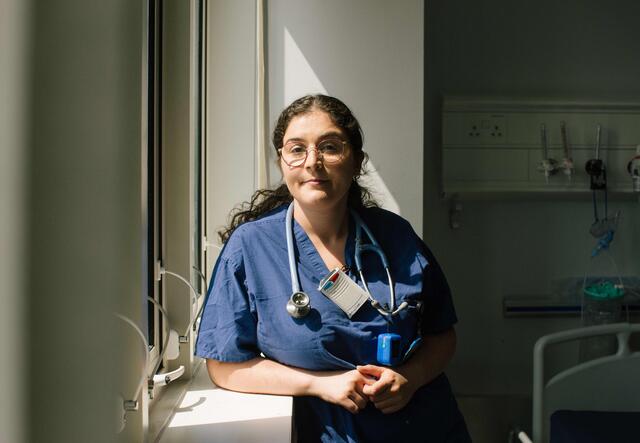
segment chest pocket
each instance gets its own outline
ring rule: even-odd
[[[330,367],[320,347],[317,337],[321,334],[322,322],[320,312],[314,308],[314,302],[317,298],[316,294],[310,294],[312,309],[304,318],[294,318],[287,313],[286,306],[291,294],[287,293],[278,294],[256,293],[255,298],[257,317],[257,332],[258,346],[265,356],[284,364],[314,370],[330,369]]]

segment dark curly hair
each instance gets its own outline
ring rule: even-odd
[[[364,172],[363,168],[368,157],[363,150],[363,134],[359,123],[348,107],[337,98],[325,95],[319,94],[315,95],[307,95],[294,101],[280,114],[275,127],[272,138],[273,145],[279,157],[278,149],[283,146],[283,137],[292,119],[300,115],[316,110],[320,110],[326,112],[335,124],[345,132],[348,138],[348,142],[356,157],[362,159],[360,172],[354,177],[348,193],[348,205],[357,210],[365,207],[378,206],[372,197],[370,191],[358,183],[358,179]],[[226,242],[232,233],[239,225],[258,218],[264,214],[280,206],[292,202],[292,197],[285,183],[274,189],[260,189],[255,192],[250,201],[242,203],[231,212],[229,225],[218,232],[221,242]]]

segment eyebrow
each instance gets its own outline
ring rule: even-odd
[[[332,137],[337,137],[341,139],[342,140],[344,140],[344,137],[342,133],[338,131],[329,131],[324,133],[317,139],[322,140]],[[302,138],[296,137],[292,137],[283,142],[283,145],[288,143],[291,142],[304,142],[306,141]]]

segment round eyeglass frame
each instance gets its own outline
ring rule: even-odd
[[[330,138],[322,141],[317,144],[321,144],[328,140],[341,142],[343,146],[343,151],[339,159],[332,161],[326,161],[323,154],[318,151],[318,146],[313,144],[308,145],[306,149],[304,158],[293,162],[287,162],[284,157],[282,152],[285,146],[277,149],[278,154],[285,164],[286,164],[290,167],[299,167],[305,164],[312,146],[314,146],[313,150],[315,150],[317,154],[317,159],[328,164],[334,164],[338,163],[344,159],[345,152],[348,142],[344,140],[337,138]]]

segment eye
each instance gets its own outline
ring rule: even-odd
[[[285,148],[288,153],[295,155],[302,155],[305,153],[306,149],[307,148],[303,145],[298,143],[293,143],[291,144],[286,146]]]
[[[338,153],[342,150],[342,145],[341,141],[337,140],[327,140],[322,142],[318,148],[318,149],[324,153],[329,154],[333,154]]]

